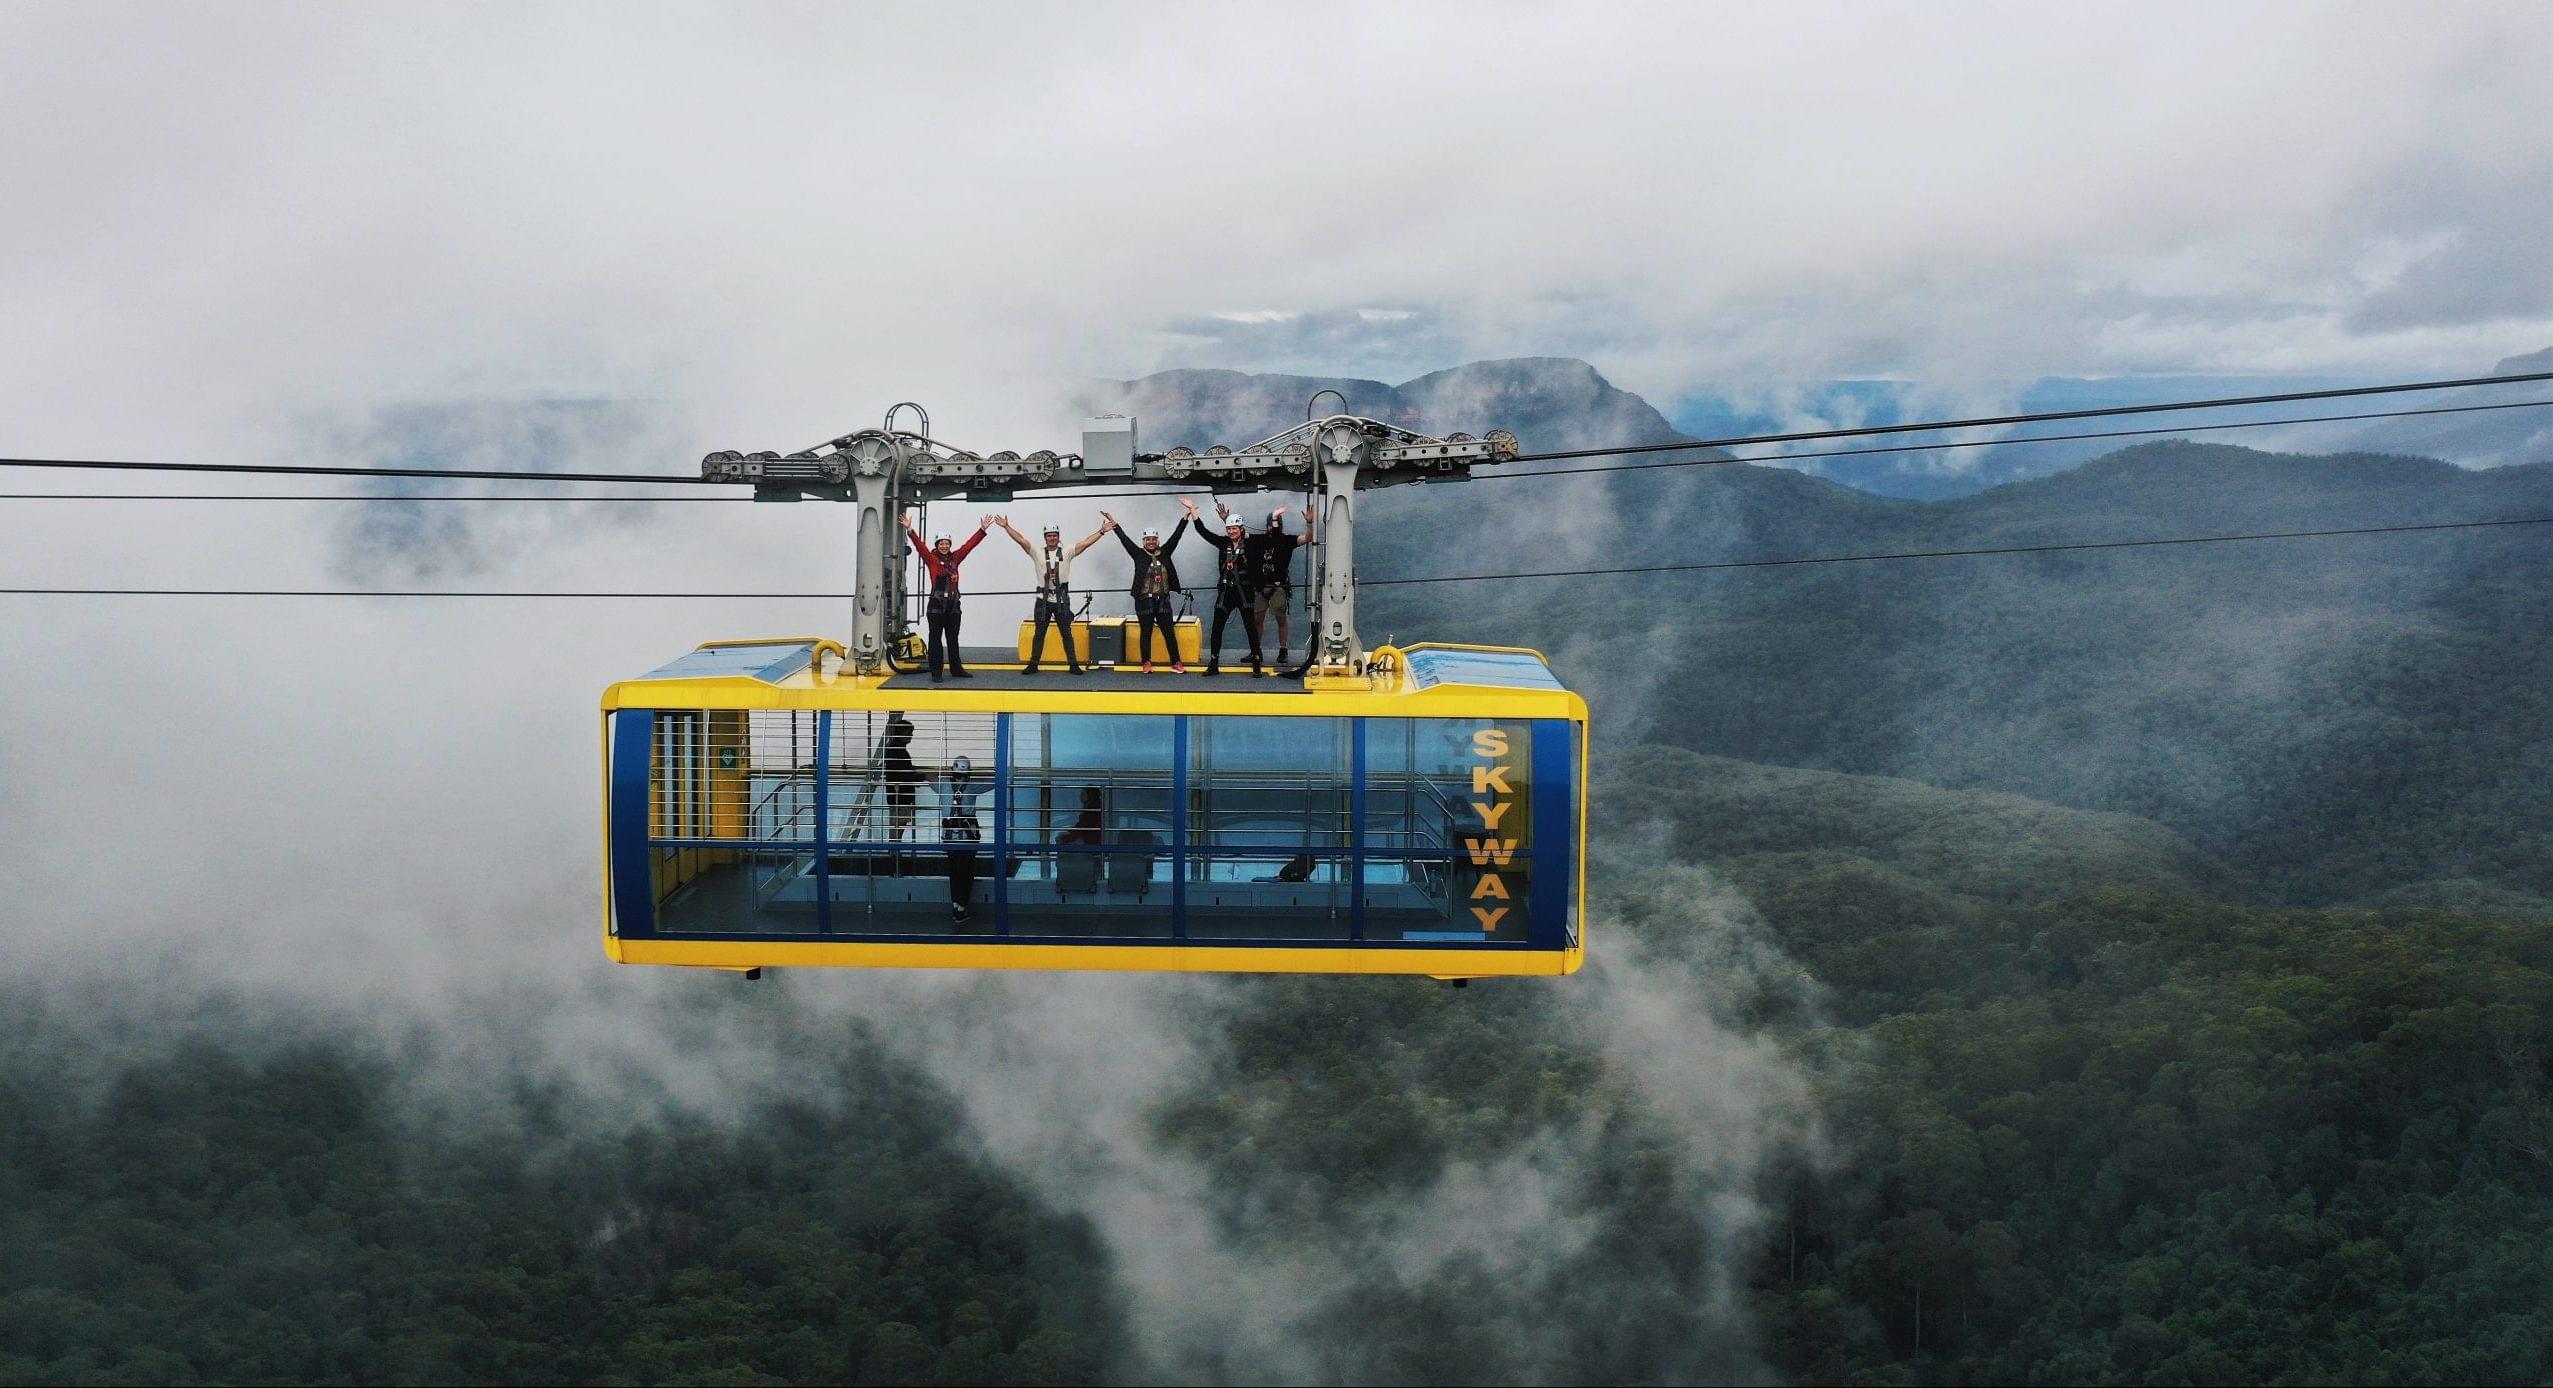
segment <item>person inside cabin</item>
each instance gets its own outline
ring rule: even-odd
[[[1054,841],[1059,850],[1077,847],[1098,849],[1105,841],[1105,806],[1103,793],[1098,786],[1084,786],[1079,794],[1080,810],[1072,824],[1056,834]],[[1065,853],[1057,852],[1050,873],[1060,894],[1063,890]],[[1094,854],[1084,854],[1076,861],[1087,861],[1091,867],[1091,875],[1095,880],[1098,870],[1098,857]]]
[[[1055,841],[1058,845],[1081,845],[1097,846],[1103,843],[1105,814],[1103,793],[1097,786],[1085,786],[1080,793],[1080,810],[1073,824],[1058,834]]]
[[[909,836],[914,826],[917,788],[925,779],[912,757],[910,748],[915,732],[914,725],[900,714],[891,714],[881,738],[876,758],[888,813],[889,842],[900,841]]]
[[[1259,636],[1249,611],[1250,589],[1246,524],[1240,515],[1220,510],[1225,533],[1219,535],[1203,524],[1194,500],[1184,497],[1180,499],[1189,520],[1217,553],[1217,578],[1211,627],[1206,646],[1207,661],[1204,674],[1212,677],[1220,673],[1220,649],[1228,621],[1236,615],[1242,618],[1241,625],[1248,642],[1251,674],[1262,676],[1265,672]]]
[[[1049,626],[1059,627],[1070,674],[1081,675],[1086,672],[1078,657],[1069,580],[1072,562],[1107,532],[1105,525],[1068,547],[1063,544],[1059,524],[1051,520],[1043,526],[1041,543],[1033,546],[1003,515],[992,518],[1021,548],[1035,567],[1034,631],[1024,674],[1038,674]]]
[[[1165,543],[1155,527],[1144,528],[1140,546],[1127,536],[1111,514],[1102,511],[1103,527],[1115,533],[1134,564],[1130,587],[1138,620],[1138,645],[1143,673],[1152,674],[1152,633],[1158,628],[1174,672],[1184,673],[1171,616],[1172,597],[1183,591],[1170,555],[1190,524],[1184,517]]]
[[[1267,617],[1274,615],[1278,637],[1273,662],[1281,667],[1286,662],[1290,648],[1291,563],[1298,547],[1314,540],[1315,515],[1308,506],[1301,513],[1307,525],[1304,534],[1298,538],[1284,528],[1289,511],[1281,506],[1271,511],[1262,532],[1249,537],[1247,555],[1253,642],[1260,642]],[[1237,519],[1234,513],[1222,512],[1229,519]]]
[[[925,610],[928,630],[928,668],[931,682],[943,682],[942,669],[944,654],[951,677],[962,679],[974,677],[963,667],[959,639],[961,612],[958,569],[993,524],[989,516],[981,520],[975,533],[961,546],[953,548],[950,536],[941,533],[927,549],[907,516],[904,525],[929,575],[929,592]]]
[[[971,758],[961,755],[952,764],[940,796],[941,819],[940,834],[947,857],[951,915],[955,923],[970,921],[978,854],[984,834],[976,805],[982,790],[972,780]]]

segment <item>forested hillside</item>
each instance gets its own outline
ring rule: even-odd
[[[2221,860],[2248,899],[2327,905],[2394,899],[2482,901],[2553,915],[2553,803],[2537,791],[2553,771],[2553,526],[2528,526],[2217,545],[1373,589],[1360,619],[1378,632],[1538,645],[1562,657],[1611,730],[1719,756],[2014,793],[2158,821]],[[1372,577],[1693,563],[2553,517],[2553,462],[2473,472],[2430,461],[2376,456],[2294,457],[2220,445],[2157,443],[2124,450],[2069,472],[1936,503],[1889,502],[1779,469],[1724,464],[1372,494],[1361,567]]]
[[[1093,1381],[1115,1354],[1120,1324],[1102,1261],[1084,1233],[1038,1208],[957,1141],[950,1104],[880,1057],[856,1028],[782,1027],[773,1051],[822,1048],[841,1057],[822,1088],[726,1119],[628,1115],[567,1084],[505,1094],[438,1095],[442,1066],[326,1025],[254,1021],[221,1007],[148,1037],[98,1029],[17,989],[0,1015],[0,1380],[8,1383],[1061,1383]]]

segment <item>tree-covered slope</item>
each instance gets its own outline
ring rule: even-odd
[[[141,1040],[32,1003],[19,992],[0,1024],[0,1382],[41,1383],[1086,1383],[1116,1351],[1118,1315],[1087,1232],[1046,1212],[958,1143],[950,1105],[872,1051],[858,1032],[804,1028],[791,1043],[842,1056],[814,1091],[730,1118],[613,1112],[565,1085],[437,1100],[416,1059],[331,1026],[277,1030],[227,1009]]]
[[[2537,792],[2553,768],[2553,525],[2187,546],[1374,589],[1360,619],[1379,633],[1540,646],[1560,658],[1608,731],[1719,756],[2024,794],[2067,806],[2148,817],[2189,838],[2271,899],[2342,903],[2430,881],[2473,879],[2532,897],[2553,893],[2553,803]],[[1542,515],[1488,514],[1393,497],[1407,523],[1371,526],[1366,572],[1392,576],[1902,553],[2262,532],[2444,524],[2553,516],[2553,465],[2474,473],[2404,458],[2283,458],[2218,446],[2160,443],[2062,474],[1944,503],[1882,503],[1788,473],[1733,465],[1591,481],[1474,483],[1474,490],[1575,488]]]

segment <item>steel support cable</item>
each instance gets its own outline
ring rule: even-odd
[[[1469,480],[1503,480],[1735,464],[1766,464],[1835,458],[2017,446],[2030,444],[2183,435],[2193,433],[2391,419],[2553,406],[2553,399],[2471,405],[2146,428],[2020,436],[1977,440],[1936,442],[1714,458],[1694,458],[1581,467],[1552,468],[1526,472],[1488,471],[1473,474]]]
[[[1523,472],[1487,471],[1471,474],[1466,480],[1507,480],[1738,464],[1760,464],[1919,452],[1995,448],[2041,443],[2105,440],[2526,409],[2553,406],[2553,398],[2482,404],[2155,427],[1798,452],[1547,469]],[[564,504],[766,504],[744,496],[377,494],[156,493],[0,493],[0,500],[76,501],[351,502],[421,503],[520,502]],[[1146,490],[1055,493],[1054,498],[1098,500],[1186,495],[1212,489],[1181,481]]]
[[[1863,437],[1969,428],[2006,427],[2022,424],[2235,407],[2534,382],[2553,380],[2553,371],[2496,376],[2215,398],[2205,400],[2104,407],[1949,420],[1854,427],[1655,444],[1616,446],[1522,454],[1510,461],[1527,462]]]
[[[2553,525],[2553,516],[2301,530],[1836,555],[1797,556],[1693,563],[1497,573],[1417,576],[1357,580],[1364,587],[1677,573],[1955,558],[2143,549],[2263,541],[2313,539]],[[651,592],[581,591],[78,588],[0,587],[0,596],[293,597],[334,598],[463,598],[579,600],[852,600],[857,595],[849,592]],[[969,597],[1033,596],[1036,590],[969,590]]]
[[[2135,405],[1686,441],[1666,444],[1626,445],[1519,455],[1513,462],[1531,462],[1811,441],[2196,410],[2534,382],[2553,380],[2553,371]],[[175,463],[117,460],[0,458],[0,466],[46,469],[177,472],[295,476],[345,476],[467,480],[627,483],[682,486],[732,486],[737,484],[684,475],[480,469],[389,468],[334,465]]]

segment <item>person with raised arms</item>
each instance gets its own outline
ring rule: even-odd
[[[1105,528],[1114,531],[1134,564],[1130,588],[1138,620],[1138,644],[1143,673],[1152,673],[1151,635],[1158,628],[1165,644],[1174,672],[1184,673],[1171,616],[1172,595],[1183,591],[1170,555],[1190,524],[1183,518],[1165,543],[1155,527],[1144,528],[1140,546],[1126,535],[1111,513],[1100,512]]]
[[[1058,626],[1071,675],[1086,674],[1077,652],[1069,582],[1072,563],[1109,529],[1104,525],[1070,547],[1064,546],[1060,525],[1051,519],[1043,526],[1041,543],[1033,546],[1003,515],[991,518],[1028,554],[1036,571],[1034,630],[1024,674],[1038,674],[1049,625]]]
[[[929,576],[930,587],[925,609],[928,632],[927,662],[931,682],[943,682],[942,669],[944,653],[951,677],[962,679],[974,678],[963,666],[959,638],[961,613],[959,568],[993,524],[989,516],[981,520],[975,533],[961,546],[953,548],[950,536],[941,533],[928,548],[906,517],[905,527]]]
[[[1219,535],[1203,524],[1194,500],[1182,497],[1180,502],[1204,539],[1217,550],[1217,579],[1211,628],[1206,647],[1207,661],[1204,673],[1209,676],[1219,675],[1221,643],[1229,620],[1238,615],[1246,638],[1252,675],[1265,674],[1260,638],[1248,611],[1251,597],[1246,526],[1242,517],[1219,508],[1226,533]]]

